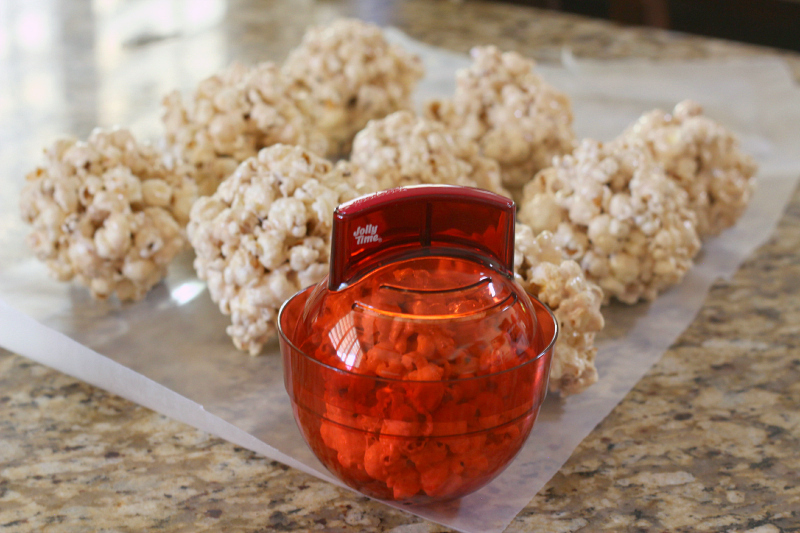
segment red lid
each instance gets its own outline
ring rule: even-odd
[[[431,255],[445,250],[445,254],[468,256],[487,263],[497,270],[513,277],[514,229],[515,204],[512,200],[484,190],[446,185],[421,185],[392,189],[365,196],[339,206],[334,213],[329,285],[330,290],[338,290],[376,268],[392,261],[397,257],[418,254]]]

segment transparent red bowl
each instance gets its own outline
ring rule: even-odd
[[[558,329],[557,322],[549,309],[535,298],[530,297],[536,334],[520,363],[483,374],[476,370],[470,377],[427,380],[392,377],[390,369],[377,370],[384,375],[366,375],[362,367],[357,373],[347,369],[354,361],[321,357],[319,353],[306,353],[301,347],[308,344],[310,332],[301,325],[307,317],[309,300],[318,297],[321,284],[300,292],[284,304],[279,315],[280,344],[283,358],[285,387],[291,399],[295,419],[307,443],[322,463],[347,485],[367,495],[382,499],[419,503],[429,503],[459,498],[486,485],[509,465],[528,438],[546,393],[552,352]],[[471,324],[462,330],[464,336],[478,326]],[[486,344],[483,349],[491,352],[492,344]],[[482,345],[473,343],[473,350]]]
[[[528,437],[546,393],[553,345],[559,328],[551,312],[514,281],[514,202],[483,190],[455,186],[429,185],[387,190],[342,204],[334,212],[329,277],[296,295],[281,307],[279,326],[286,389],[292,401],[295,418],[307,443],[325,466],[349,486],[376,498],[422,503],[458,498],[483,486],[500,473],[517,454]]]

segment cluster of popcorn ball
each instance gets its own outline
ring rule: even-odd
[[[603,299],[602,290],[594,283],[589,281],[579,265],[573,260],[565,259],[552,234],[548,231],[542,231],[536,236],[529,226],[519,223],[516,228],[515,239],[515,271],[517,279],[526,291],[535,296],[552,310],[559,324],[560,330],[555,346],[550,372],[550,390],[564,395],[579,393],[598,380],[595,362],[596,349],[594,345],[595,334],[604,328],[604,320],[600,310]]]
[[[515,52],[502,52],[493,46],[473,48],[472,52],[473,64],[457,73],[455,95],[450,99],[436,100],[427,105],[428,116],[443,122],[464,136],[479,143],[483,155],[498,161],[501,167],[503,183],[513,190],[525,185],[537,171],[550,166],[553,157],[571,152],[575,142],[572,124],[571,104],[567,96],[547,84],[535,73],[535,63]]]
[[[450,131],[441,123],[419,117],[408,111],[399,111],[379,120],[371,121],[355,138],[350,160],[356,170],[354,177],[359,184],[368,188],[374,187],[379,190],[402,186],[422,184],[449,184],[482,188],[503,195],[509,195],[501,183],[499,166],[494,160],[481,156],[475,142]]]
[[[306,33],[300,46],[291,53],[283,64],[283,73],[313,117],[315,124],[329,140],[329,155],[346,154],[353,137],[359,131],[372,119],[379,119],[395,111],[411,108],[411,94],[424,73],[420,58],[410,54],[399,46],[388,43],[379,27],[356,20],[342,19],[329,25],[312,28]]]
[[[200,198],[193,206],[187,233],[196,253],[194,265],[199,277],[207,281],[210,295],[224,314],[231,316],[232,324],[227,330],[236,346],[255,355],[261,351],[263,344],[275,336],[277,313],[282,303],[303,288],[319,282],[327,273],[331,241],[332,214],[336,206],[362,195],[348,180],[350,172],[347,163],[333,164],[301,147],[278,144],[260,151],[257,156],[246,159],[212,196]]]
[[[644,141],[646,147],[654,159],[661,164],[669,177],[683,188],[689,194],[689,204],[697,219],[697,231],[701,238],[712,236],[733,225],[746,208],[753,190],[756,165],[752,158],[740,150],[736,136],[704,115],[702,108],[698,103],[688,100],[678,104],[671,113],[655,110],[645,114],[623,134],[627,138]]]
[[[412,94],[423,73],[420,59],[387,41],[378,27],[357,20],[343,20],[311,29],[282,65],[267,62],[249,67],[238,63],[202,81],[187,101],[174,91],[163,100],[165,137],[159,148],[137,142],[127,130],[94,131],[86,142],[60,140],[47,150],[45,164],[28,175],[21,201],[22,217],[34,227],[28,244],[59,280],[78,279],[97,298],[139,299],[165,275],[168,264],[189,240],[196,254],[195,269],[222,312],[232,317],[227,331],[238,348],[255,355],[275,336],[278,309],[293,293],[322,279],[328,270],[333,209],[339,204],[366,193],[404,185],[440,183],[482,188],[518,199],[515,269],[518,281],[553,310],[561,326],[551,370],[551,389],[567,395],[580,392],[596,381],[594,336],[604,327],[600,306],[612,299],[627,303],[651,299],[684,277],[703,239],[733,225],[750,200],[756,166],[729,131],[703,115],[700,105],[686,100],[668,114],[658,110],[645,114],[616,139],[606,143],[574,138],[570,100],[540,78],[531,59],[490,46],[472,50],[473,64],[457,73],[455,94],[426,104],[423,117],[410,112]],[[350,160],[332,164],[323,156],[348,156]]]
[[[98,129],[84,143],[73,139],[61,139],[46,151],[46,163],[29,174],[21,196],[20,206],[23,219],[34,227],[27,240],[38,258],[46,263],[52,275],[63,282],[75,278],[89,289],[94,297],[104,299],[115,293],[120,300],[138,300],[165,275],[168,264],[186,244],[184,229],[191,207],[197,196],[197,187],[186,169],[169,167],[154,147],[138,143],[129,131],[121,129],[106,131]]]
[[[326,138],[314,127],[310,118],[303,114],[291,95],[289,86],[281,75],[279,66],[267,62],[251,67],[236,63],[224,71],[202,81],[189,102],[185,104],[177,90],[164,97],[163,119],[167,142],[180,158],[196,167],[195,178],[203,195],[212,194],[223,180],[244,160],[257,154],[259,149],[278,143],[297,144],[323,156],[327,146]]]
[[[692,265],[692,259],[701,246],[695,227],[695,216],[689,207],[687,193],[665,175],[663,170],[641,146],[620,139],[606,144],[588,140],[583,141],[571,155],[555,158],[554,166],[540,172],[524,189],[523,198],[518,210],[518,218],[535,232],[550,231],[565,256],[579,262],[588,277],[602,288],[606,298],[612,297],[629,304],[641,299],[652,300],[664,289],[679,282]]]
[[[410,96],[423,73],[420,59],[387,42],[379,27],[356,20],[339,20],[330,25],[312,28],[307,32],[302,44],[292,52],[282,66],[267,62],[251,67],[236,63],[224,71],[202,81],[189,101],[184,102],[179,92],[173,91],[163,101],[166,142],[179,157],[196,167],[196,178],[202,194],[209,195],[244,160],[257,154],[260,149],[279,143],[299,145],[319,155],[338,155],[351,144],[352,138],[368,121],[410,106]]]

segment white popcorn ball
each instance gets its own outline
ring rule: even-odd
[[[531,226],[534,233],[549,231],[553,233],[555,242],[567,257],[578,262],[591,280],[601,287],[606,298],[615,298],[626,303],[634,303],[640,299],[653,300],[659,292],[679,282],[691,266],[700,244],[695,227],[695,215],[689,207],[687,193],[668,177],[642,144],[622,139],[605,144],[585,139],[572,154],[555,158],[553,167],[541,171],[524,189],[523,199],[518,210],[518,220]]]
[[[413,115],[407,111],[398,111],[380,120],[371,121],[355,138],[350,160],[355,170],[354,180],[366,188],[381,190],[395,187],[419,184],[449,184],[482,188],[506,196],[510,195],[501,184],[498,165],[495,161],[481,156],[476,143],[451,132],[441,123]]]
[[[603,300],[602,290],[586,276],[576,261],[564,259],[562,252],[555,243],[554,235],[547,230],[535,235],[528,225],[517,223],[515,237],[515,276],[526,291],[535,296],[552,310],[559,324],[560,331],[554,349],[550,373],[550,390],[564,396],[581,392],[597,381],[598,376],[595,364],[596,348],[594,344],[595,334],[604,328],[604,320],[600,310]]]
[[[203,195],[212,194],[221,181],[231,174],[242,161],[257,154],[260,149],[278,143],[302,145],[314,153],[325,154],[327,144],[322,134],[316,130],[292,98],[292,91],[281,74],[279,67],[272,63],[267,62],[251,67],[235,63],[227,69],[202,81],[188,103],[184,103],[179,93],[175,90],[164,98],[162,119],[166,130],[166,140],[178,157],[196,167],[196,179]]]
[[[29,174],[19,202],[23,219],[34,227],[27,240],[38,258],[46,263],[52,275],[63,282],[75,278],[90,289],[93,297],[103,299],[115,293],[120,300],[138,300],[165,276],[168,265],[175,255],[185,247],[186,241],[183,229],[188,221],[188,206],[197,198],[197,188],[187,168],[171,168],[164,155],[151,146],[138,143],[129,131],[122,129],[109,130],[95,129],[86,142],[69,139],[58,140],[45,153],[45,164]]]
[[[231,315],[232,324],[226,329],[237,348],[257,356],[265,343],[276,335],[277,314],[282,303],[302,288],[320,281],[327,274],[330,251],[332,217],[335,206],[362,194],[349,182],[350,172],[346,162],[335,165],[301,147],[278,144],[261,150],[256,157],[247,158],[219,187],[213,195],[201,198],[194,205],[188,227],[189,239],[196,253],[194,265],[199,277],[207,281],[210,295],[223,313]]]
[[[423,75],[421,59],[388,42],[378,26],[353,19],[340,19],[329,25],[310,28],[306,33],[300,46],[291,52],[283,66],[283,72],[295,88],[295,96],[329,141],[329,155],[339,155],[348,152],[353,137],[369,120],[383,117],[395,111],[411,108],[411,94]]]
[[[695,102],[687,100],[676,105],[672,113],[655,110],[645,114],[622,135],[644,142],[654,159],[663,166],[668,176],[676,181],[689,195],[689,204],[697,217],[697,231],[701,238],[712,236],[733,225],[747,206],[754,188],[754,177],[757,167],[752,158],[740,150],[738,139],[729,131],[703,114],[703,108]]]
[[[570,100],[539,77],[535,71],[535,62],[515,52],[502,52],[493,46],[475,47],[471,52],[473,64],[457,73],[455,94],[452,99],[432,101],[427,107],[427,116],[443,122],[463,135],[478,142],[483,155],[498,161],[501,167],[503,184],[514,192],[529,182],[538,171],[551,165],[554,156],[569,153],[574,147],[575,139],[572,127],[572,112]]]

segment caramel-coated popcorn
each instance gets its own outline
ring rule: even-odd
[[[70,138],[57,141],[46,152],[46,163],[29,174],[21,196],[20,206],[23,219],[34,227],[27,240],[38,258],[46,263],[52,275],[63,282],[75,278],[90,289],[93,297],[104,299],[115,293],[120,300],[138,300],[165,276],[168,264],[185,245],[184,227],[198,191],[188,169],[169,166],[162,154],[151,146],[138,143],[129,131],[122,129],[107,131],[96,128],[85,143]]]
[[[594,344],[595,334],[604,328],[604,320],[600,310],[603,300],[602,290],[586,277],[580,266],[573,260],[565,259],[555,242],[554,235],[547,230],[535,235],[529,226],[517,223],[515,238],[515,272],[517,279],[528,292],[538,298],[552,310],[559,324],[560,329],[554,349],[550,373],[550,390],[565,395],[579,393],[597,381],[598,377],[595,365],[596,348]]]
[[[164,98],[162,119],[165,126],[167,143],[174,148],[177,156],[196,167],[196,180],[203,195],[212,194],[221,181],[231,174],[242,161],[257,154],[260,149],[278,143],[301,145],[314,153],[325,154],[327,144],[322,134],[313,127],[310,119],[303,114],[293,98],[290,89],[275,64],[266,62],[252,67],[236,63],[225,70],[202,81],[188,103],[184,103],[179,93],[175,90]]]
[[[407,111],[399,111],[383,119],[371,121],[354,139],[351,161],[355,168],[355,180],[366,188],[381,190],[394,187],[421,184],[445,184],[477,187],[508,196],[509,194],[500,183],[500,172],[496,162],[480,155],[477,144],[448,130],[442,123],[416,116]]]
[[[291,52],[283,66],[284,75],[293,85],[296,97],[329,141],[329,154],[336,155],[347,153],[352,137],[370,120],[384,117],[392,112],[411,108],[411,94],[423,75],[422,61],[396,45],[388,43],[378,26],[353,19],[340,19],[327,26],[313,27],[307,31],[300,46]]]
[[[702,107],[694,101],[686,100],[676,105],[671,113],[655,110],[645,114],[623,134],[632,139],[644,141],[654,159],[663,166],[668,176],[674,179],[689,195],[689,204],[697,217],[697,231],[702,238],[712,236],[733,225],[745,209],[752,195],[756,165],[752,158],[740,150],[738,140],[732,133],[703,114]]]
[[[532,179],[536,172],[551,165],[554,156],[566,154],[572,150],[575,142],[572,127],[572,109],[568,97],[546,83],[535,73],[535,63],[515,52],[502,52],[493,46],[473,48],[472,52],[473,64],[457,73],[456,90],[452,99],[432,101],[427,107],[427,115],[443,122],[463,135],[478,142],[484,156],[497,160],[501,167],[503,184],[512,190],[519,189]]]
[[[659,292],[680,281],[692,265],[692,259],[699,249],[700,242],[695,229],[695,215],[688,206],[688,194],[669,178],[641,144],[621,139],[606,144],[585,139],[572,155],[556,158],[553,167],[543,170],[526,186],[518,212],[519,221],[529,225],[536,234],[545,230],[553,232],[556,243],[566,256],[579,262],[589,278],[602,288],[606,298],[613,297],[623,302],[634,303],[640,299],[653,300]]]
[[[343,162],[335,166],[301,147],[278,144],[261,150],[257,157],[248,158],[223,182],[212,196],[200,198],[192,209],[187,233],[197,256],[194,265],[199,277],[207,281],[210,294],[223,313],[231,316],[232,324],[226,329],[237,348],[258,355],[264,343],[276,335],[277,314],[282,303],[301,289],[320,281],[328,273],[333,212],[337,205],[361,195],[349,182],[349,166]]]

